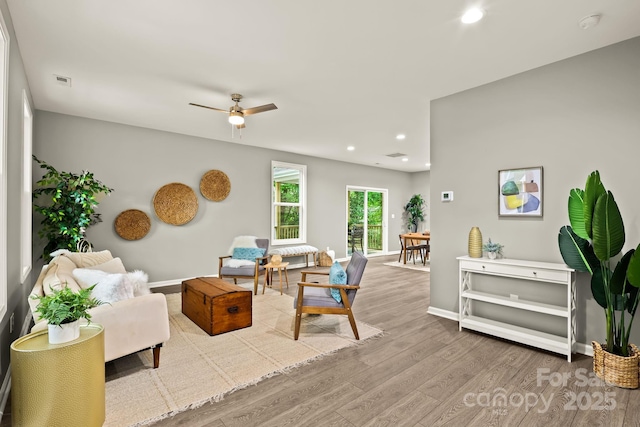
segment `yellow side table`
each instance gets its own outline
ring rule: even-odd
[[[12,343],[10,350],[12,375],[11,398],[12,424],[19,426],[57,426],[72,427],[102,426],[105,420],[105,382],[104,331],[101,325],[92,324],[80,327],[80,337],[67,343],[59,344],[49,344],[47,330],[25,335]]]
[[[273,275],[273,271],[276,270],[278,271],[280,283],[280,291],[282,296],[283,291],[282,272],[284,270],[286,280],[287,288],[289,287],[288,278],[287,267],[289,264],[289,262],[281,262],[277,264],[271,263],[264,265],[265,271],[265,280],[263,286],[263,295],[267,284],[272,287]]]

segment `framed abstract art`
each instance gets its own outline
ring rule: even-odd
[[[499,183],[498,190],[499,216],[526,217],[542,217],[543,213],[543,167],[534,167],[515,169],[499,170]]]

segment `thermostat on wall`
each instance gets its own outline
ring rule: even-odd
[[[454,195],[453,191],[443,191],[441,194],[441,201],[444,202],[448,202],[453,201]]]

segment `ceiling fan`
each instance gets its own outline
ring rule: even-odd
[[[189,105],[205,108],[229,114],[229,122],[237,128],[241,129],[245,127],[244,121],[245,123],[244,117],[250,115],[268,111],[277,109],[276,105],[272,103],[256,107],[244,109],[238,105],[239,101],[244,97],[240,94],[235,93],[231,95],[231,99],[236,103],[228,110],[226,110],[194,103],[189,103]]]

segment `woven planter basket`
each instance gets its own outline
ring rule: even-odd
[[[331,267],[333,262],[331,258],[326,252],[327,251],[320,251],[318,255],[318,266],[323,267]]]
[[[631,356],[625,357],[613,354],[606,351],[606,345],[601,345],[600,343],[593,341],[592,346],[594,351],[593,362],[593,370],[597,377],[609,384],[622,388],[635,389],[639,387],[639,363],[640,357],[638,348],[633,344],[630,345],[631,349]]]

